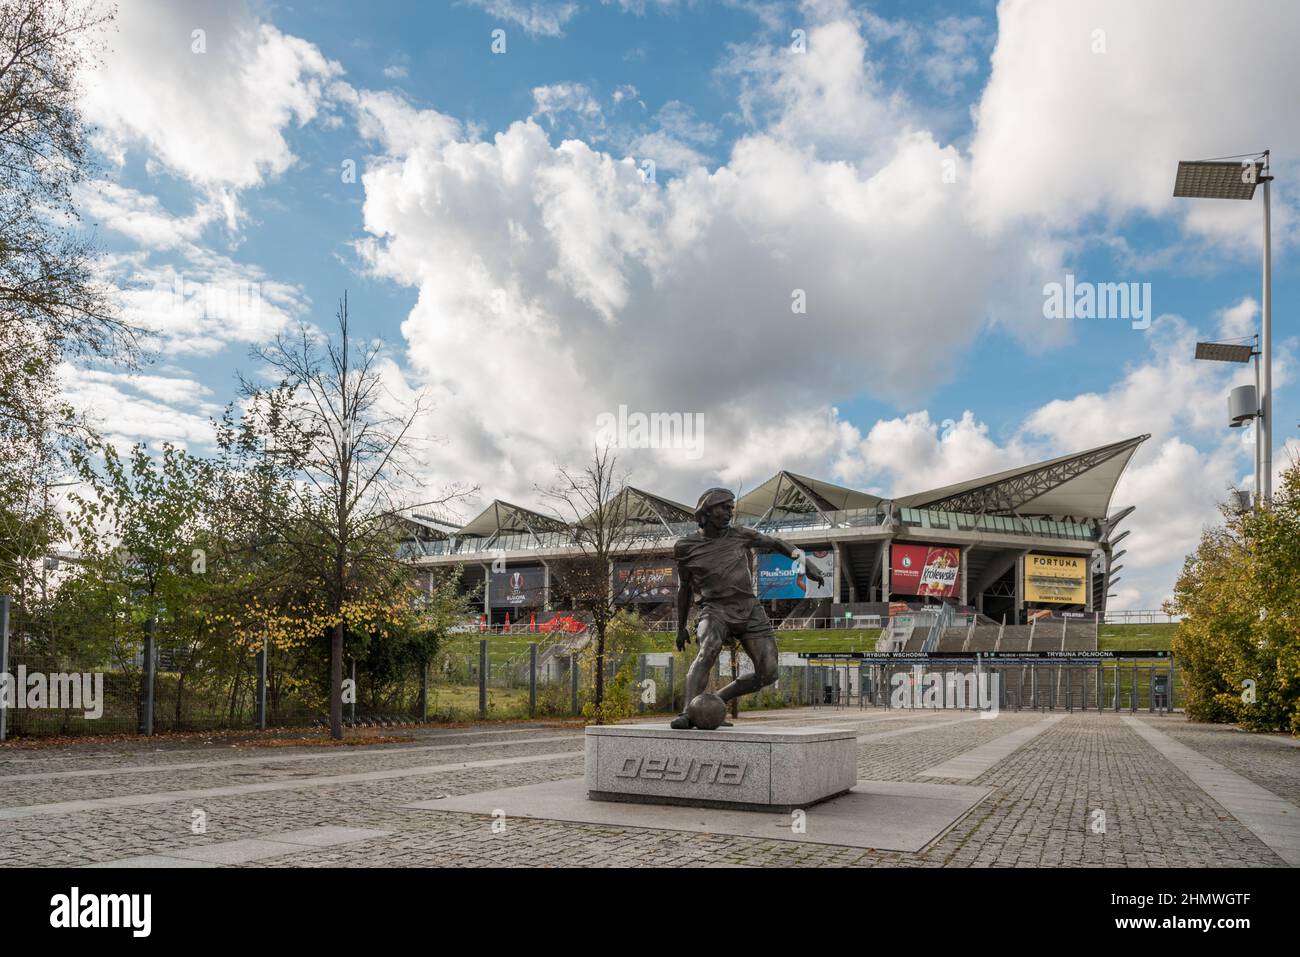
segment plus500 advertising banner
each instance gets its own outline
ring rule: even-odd
[[[933,597],[954,597],[959,593],[960,551],[957,547],[895,544],[891,548],[890,592],[894,593]]]
[[[823,585],[818,585],[797,569],[797,561],[775,552],[761,553],[757,556],[758,596],[761,600],[794,599],[829,597],[833,596],[834,555],[831,550],[805,550],[806,559],[815,564],[825,577]]]

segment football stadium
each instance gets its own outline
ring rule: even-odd
[[[823,585],[811,584],[791,560],[775,553],[757,555],[754,565],[755,589],[776,628],[882,628],[879,651],[1029,650],[1037,619],[1061,618],[1054,650],[1096,650],[1096,628],[1122,565],[1122,523],[1133,509],[1113,503],[1114,488],[1146,435],[891,499],[782,470],[736,500],[736,522],[795,544],[827,574]],[[508,502],[494,501],[461,527],[419,515],[412,516],[406,553],[419,568],[460,567],[465,593],[481,596],[484,629],[536,628],[573,609],[560,584],[564,563],[575,559],[572,529],[554,517]],[[676,572],[671,560],[673,540],[696,529],[692,507],[646,490],[626,488],[615,510],[624,531],[616,545],[626,557],[615,564],[615,593],[653,627],[675,629]]]

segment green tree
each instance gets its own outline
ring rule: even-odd
[[[61,359],[80,356],[132,361],[138,356],[137,332],[120,318],[110,287],[99,277],[94,246],[79,228],[73,190],[94,168],[78,103],[80,74],[92,65],[99,33],[112,18],[112,11],[72,0],[0,0],[0,448],[0,592],[14,596],[17,612],[30,620],[46,578],[42,563],[62,534],[57,508],[68,436],[84,435],[84,429],[61,399],[57,371]]]
[[[1300,463],[1293,463],[1285,472],[1272,504],[1256,512],[1234,514],[1225,510],[1225,525],[1206,530],[1196,551],[1187,558],[1167,610],[1184,616],[1172,643],[1186,695],[1188,715],[1198,720],[1238,723],[1249,729],[1300,732]]]
[[[126,671],[151,620],[157,627],[158,648],[170,651],[180,667],[176,714],[179,720],[186,676],[193,667],[195,647],[206,631],[201,610],[206,571],[204,520],[211,476],[211,464],[167,443],[157,461],[143,444],[133,446],[125,461],[110,443],[95,442],[74,450],[73,462],[88,491],[75,493],[71,498],[74,508],[70,519],[81,558],[78,573],[69,593],[91,607],[98,607],[115,620],[124,619],[131,627],[114,630],[116,659]]]
[[[79,219],[72,192],[93,168],[84,122],[79,109],[79,76],[93,58],[94,46],[90,41],[112,18],[112,13],[72,0],[0,0],[0,319],[8,331],[6,346],[27,345],[7,361],[17,360],[35,380],[47,374],[52,360],[69,352],[114,357],[133,346],[136,333],[118,316],[108,286],[96,275],[94,246],[74,228]]]

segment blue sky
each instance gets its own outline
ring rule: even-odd
[[[1295,454],[1299,399],[1293,373],[1297,287],[1294,163],[1300,141],[1290,97],[1300,73],[1286,41],[1300,23],[1258,31],[1247,15],[1225,23],[1214,3],[950,4],[809,2],[528,2],[251,4],[125,0],[101,68],[86,77],[84,104],[104,165],[81,202],[132,315],[159,330],[157,362],[140,376],[109,368],[68,368],[66,388],[118,440],[206,445],[207,419],[236,394],[236,372],[258,374],[248,350],[301,320],[325,328],[345,288],[357,327],[389,344],[393,395],[430,394],[428,486],[471,481],[482,490],[463,515],[495,496],[530,504],[560,462],[580,462],[598,415],[618,407],[703,414],[706,442],[698,456],[667,448],[627,451],[633,483],[690,501],[705,483],[752,487],[780,467],[897,495],[1148,432],[1113,504],[1139,506],[1117,606],[1156,607],[1229,485],[1250,479],[1251,447],[1223,426],[1226,389],[1245,373],[1190,362],[1195,338],[1249,334],[1258,323],[1260,204],[1171,199],[1176,160],[1274,149],[1275,460]],[[1070,274],[1080,281],[1150,284],[1155,321],[1044,319],[1043,287]],[[197,294],[246,284],[261,294],[256,315],[160,296],[179,272]],[[1261,17],[1295,21],[1298,13],[1260,3]],[[806,296],[806,313],[790,310],[796,289]]]

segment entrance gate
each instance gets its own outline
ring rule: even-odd
[[[996,686],[999,709],[1053,711],[1106,711],[1166,713],[1177,708],[1179,691],[1173,655],[1164,651],[1125,652],[902,653],[898,652],[800,653],[807,660],[813,691],[804,700],[813,706],[840,705],[856,697],[859,706],[915,708],[925,697],[918,687],[935,687],[926,683],[935,672],[946,708],[960,700],[962,708],[973,709],[976,704],[951,693],[953,681],[984,680],[990,696]],[[849,659],[857,663],[855,681],[850,681]],[[847,694],[850,684],[856,685],[856,696]]]

